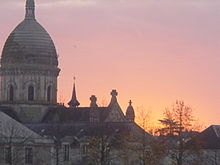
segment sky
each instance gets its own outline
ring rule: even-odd
[[[59,66],[61,70],[58,82],[58,101],[67,103],[70,100],[73,83],[73,77],[76,76],[77,97],[83,107],[90,104],[89,98],[92,94],[97,96],[99,105],[107,105],[111,98],[110,93],[113,88],[118,91],[118,100],[124,112],[126,109],[131,98],[135,110],[143,110],[151,112],[151,120],[157,123],[157,120],[162,118],[163,112],[165,108],[170,106],[177,100],[182,100],[193,109],[194,117],[206,125],[220,124],[220,38],[220,0],[36,0],[36,15],[37,19],[47,30],[55,43],[57,51],[59,55]],[[25,0],[0,0],[0,52],[9,34],[24,17],[24,8]]]

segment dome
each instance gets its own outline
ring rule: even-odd
[[[9,36],[4,46],[2,54],[2,66],[4,66],[4,64],[30,64],[40,64],[53,65],[57,66],[58,65],[56,49],[54,44],[50,36],[44,28],[35,20],[34,9],[34,0],[27,0],[26,7],[26,15],[24,21],[21,22],[12,32]]]
[[[132,106],[128,106],[127,110],[126,111],[126,116],[130,116],[131,117],[135,116],[134,110]]]

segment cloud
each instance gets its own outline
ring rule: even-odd
[[[57,6],[62,7],[60,6],[69,7],[79,7],[90,6],[94,6],[96,5],[96,1],[94,0],[55,0],[57,1],[45,2],[45,1],[41,3],[39,3],[39,6],[46,7],[59,7]]]

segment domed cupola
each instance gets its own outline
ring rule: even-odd
[[[12,32],[9,36],[5,44],[3,49],[1,63],[2,69],[10,67],[10,69],[22,65],[22,68],[28,69],[30,67],[40,68],[43,66],[50,70],[56,68],[58,66],[57,53],[53,42],[50,36],[44,28],[36,21],[35,16],[35,7],[34,0],[26,0],[26,13],[25,18]],[[56,72],[58,74],[58,68]]]
[[[60,70],[58,67],[58,59],[56,49],[54,44],[50,36],[44,28],[36,21],[35,16],[35,4],[34,0],[26,0],[26,10],[25,19],[12,31],[7,40],[4,46],[1,59],[1,69],[0,67],[1,85],[0,90],[1,94],[0,103],[27,104],[56,104],[57,100],[57,78],[59,74]]]
[[[130,99],[129,105],[126,111],[126,117],[128,121],[133,122],[134,122],[135,116],[134,108],[133,108],[131,100]]]

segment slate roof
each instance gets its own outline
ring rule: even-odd
[[[13,108],[5,106],[0,106],[0,111],[6,114],[15,120],[19,122],[20,122],[20,120],[17,113],[13,110]]]
[[[104,121],[107,116],[109,112],[109,108],[107,107],[74,107],[70,108],[64,107],[59,107],[57,108],[49,109],[42,121],[42,123],[64,123],[83,122],[90,122],[90,113],[95,112],[97,112],[99,117],[100,117],[100,121]],[[57,120],[54,120],[55,119]]]
[[[220,125],[212,125],[206,129],[199,134],[198,136],[200,140],[201,140],[203,145],[201,146],[205,149],[220,149]]]
[[[50,137],[55,137],[61,139],[67,136],[73,137],[74,136],[78,136],[80,133],[80,136],[99,136],[100,134],[111,135],[115,132],[118,131],[119,134],[124,135],[131,133],[129,132],[136,134],[134,135],[138,137],[136,133],[134,132],[139,132],[140,136],[142,136],[144,131],[144,133],[146,133],[147,137],[151,137],[151,135],[147,133],[136,124],[131,122],[123,122],[125,123],[120,122],[116,123],[116,122],[107,123],[99,122],[95,123],[79,122],[75,122],[77,123],[61,124],[54,124],[50,123],[46,124],[26,124],[26,126],[38,134]],[[143,138],[139,138],[140,141]]]

